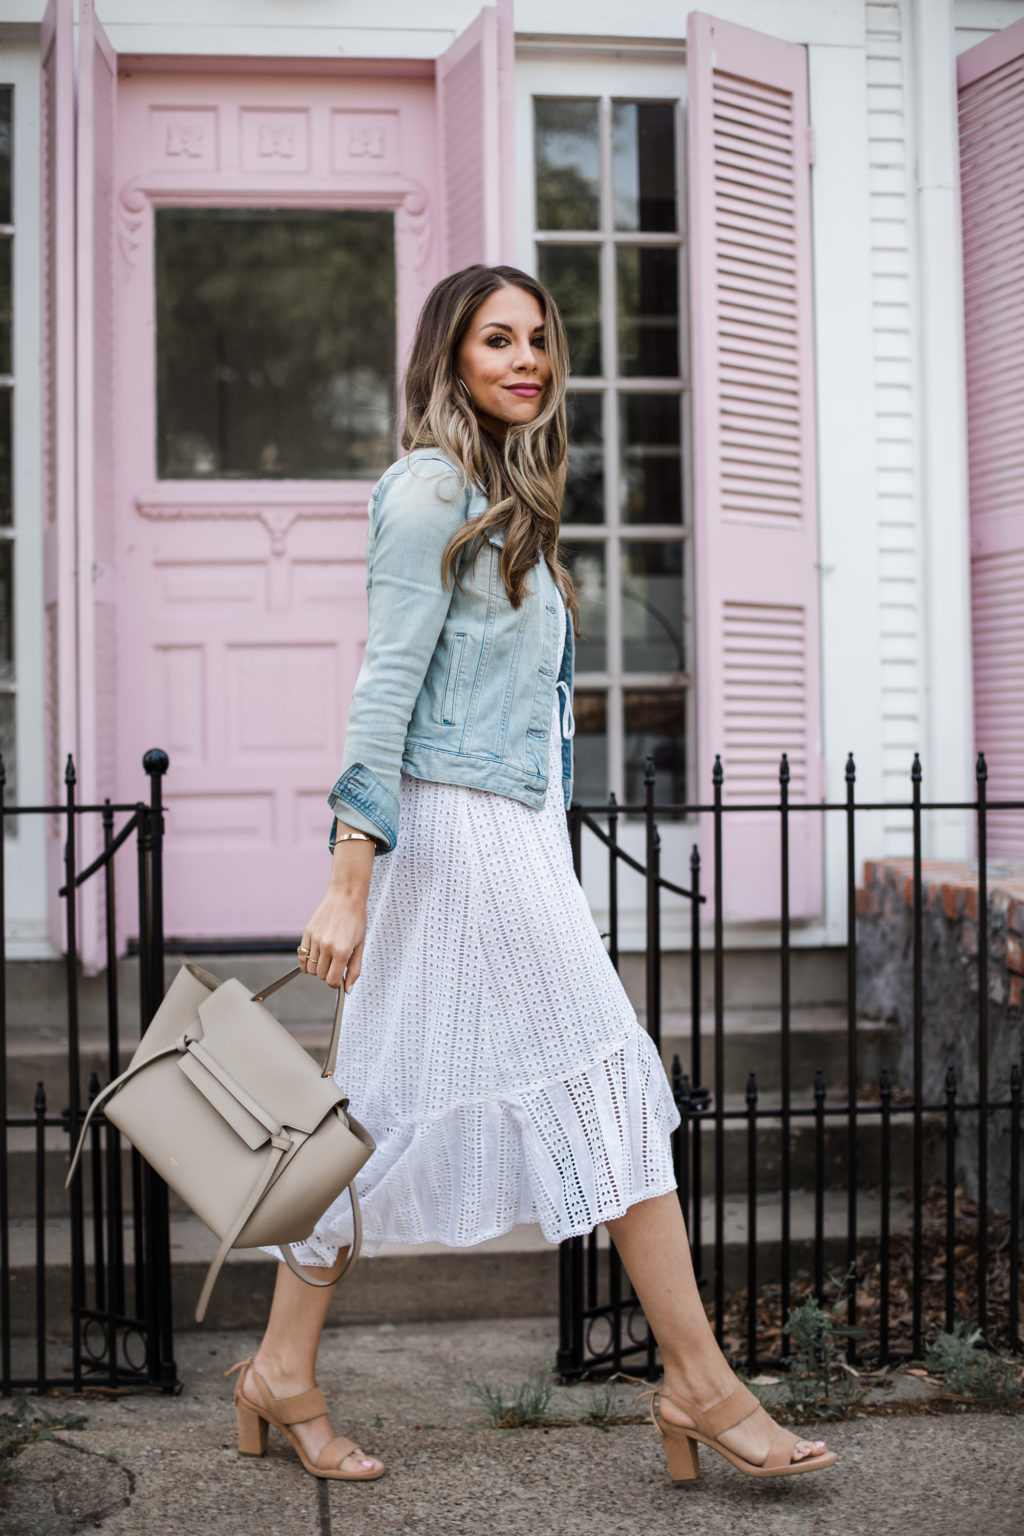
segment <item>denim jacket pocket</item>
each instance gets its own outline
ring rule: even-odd
[[[456,703],[464,656],[467,636],[465,632],[457,632],[454,636],[442,701],[441,724],[453,726],[456,722]]]

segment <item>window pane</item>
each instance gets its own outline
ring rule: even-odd
[[[682,491],[680,397],[674,394],[622,394],[620,398],[620,421],[622,461],[620,471],[620,490],[622,514],[625,521],[632,523],[646,522],[677,524],[682,522]]]
[[[9,236],[0,235],[0,374],[11,374],[11,259],[12,243]]]
[[[536,199],[537,203],[536,225],[539,230],[567,229],[594,230],[598,228],[600,207],[599,184],[598,104],[594,101],[538,99],[535,104]]]
[[[15,747],[15,716],[16,700],[12,694],[0,693],[0,753],[3,757],[6,780],[4,793],[6,802],[11,805],[17,802],[17,777],[16,773],[17,761]],[[20,817],[12,817],[4,823],[8,836],[16,834]]]
[[[617,314],[619,370],[623,376],[672,377],[679,375],[678,272],[678,254],[675,248],[624,246],[617,249]]]
[[[682,561],[683,546],[681,541],[626,543],[621,554],[623,651],[623,669],[627,672],[674,672],[684,670]]]
[[[605,547],[603,541],[592,544],[569,546],[561,545],[560,550],[576,582],[580,607],[580,625],[583,635],[576,641],[575,666],[577,671],[605,671],[607,664],[606,621]]]
[[[161,478],[375,478],[393,457],[393,410],[395,367],[395,274],[393,214],[361,211],[161,209],[156,216],[158,471]]]
[[[686,785],[685,692],[678,690],[625,691],[624,698],[624,722],[626,769],[625,794],[629,803],[643,800],[646,757],[652,756],[657,780],[657,797],[661,802],[686,803]]]
[[[7,539],[0,541],[0,683],[11,683],[14,677],[13,626],[13,546]]]
[[[604,456],[602,438],[602,394],[574,392],[567,397],[569,438],[568,471],[562,510],[562,521],[600,523],[604,522]]]
[[[596,246],[543,246],[538,250],[538,276],[553,296],[562,316],[568,335],[572,373],[584,376],[598,376],[602,373],[600,311],[599,252]]]
[[[604,692],[581,690],[574,693],[573,708],[575,722],[573,799],[586,804],[606,802],[608,795],[607,698]]]
[[[668,103],[615,103],[612,110],[614,210],[616,229],[671,233],[677,229],[674,124],[674,107]]]
[[[12,523],[12,399],[9,389],[0,388],[0,527],[9,527]]]
[[[12,101],[13,93],[10,87],[0,88],[0,224],[8,224],[12,223]]]

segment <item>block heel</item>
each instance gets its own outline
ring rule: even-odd
[[[236,1398],[236,1409],[238,1432],[238,1448],[240,1455],[261,1456],[266,1454],[268,1442],[269,1424],[241,1398]]]
[[[658,1426],[661,1433],[670,1477],[673,1483],[695,1482],[700,1474],[698,1442],[687,1435],[683,1428],[670,1423],[659,1416]]]

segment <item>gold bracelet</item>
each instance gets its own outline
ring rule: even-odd
[[[372,836],[361,831],[351,831],[336,836],[335,840],[335,844],[349,840],[361,840],[371,842],[376,846],[376,841]]]

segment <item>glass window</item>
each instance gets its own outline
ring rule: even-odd
[[[627,690],[624,699],[625,733],[625,792],[628,803],[643,801],[646,760],[650,755],[659,784],[659,799],[682,803],[687,800],[684,720],[686,705],[685,693],[677,689]]]
[[[594,245],[579,246],[561,244],[540,247],[537,273],[556,301],[567,331],[572,373],[577,376],[600,376],[602,372],[599,269],[600,249]]]
[[[642,799],[644,759],[651,753],[662,776],[659,799],[686,800],[689,639],[688,635],[689,527],[684,430],[688,384],[681,315],[683,237],[677,151],[680,106],[674,101],[607,98],[535,98],[536,231],[537,269],[565,317],[570,342],[569,461],[563,509],[564,555],[579,584],[583,635],[577,649],[577,798],[594,802],[611,792],[630,803]]]
[[[677,227],[677,193],[675,155],[675,110],[671,103],[616,102],[612,109],[614,207],[616,229],[652,232],[674,232]]]
[[[585,804],[601,804],[608,796],[607,765],[608,758],[607,697],[605,692],[576,689],[573,704],[575,723],[574,752],[574,799]]]
[[[0,87],[0,224],[10,224],[12,220],[12,119],[13,91],[11,87]]]
[[[562,523],[602,523],[604,515],[604,461],[602,419],[602,398],[600,394],[571,391],[568,397],[567,408],[569,438],[568,471],[562,510]]]
[[[5,796],[9,803],[17,799],[16,723],[14,616],[14,566],[12,456],[13,442],[12,269],[13,239],[12,166],[13,88],[0,86],[0,753],[3,757],[6,777]],[[11,817],[6,823],[7,835],[15,834],[18,818]]]
[[[394,456],[395,290],[394,218],[390,212],[262,209],[160,209],[156,215],[157,395],[157,459],[160,478],[375,478]]]
[[[600,203],[599,105],[596,101],[536,98],[535,104],[536,221],[539,229],[595,230],[599,227]]]

